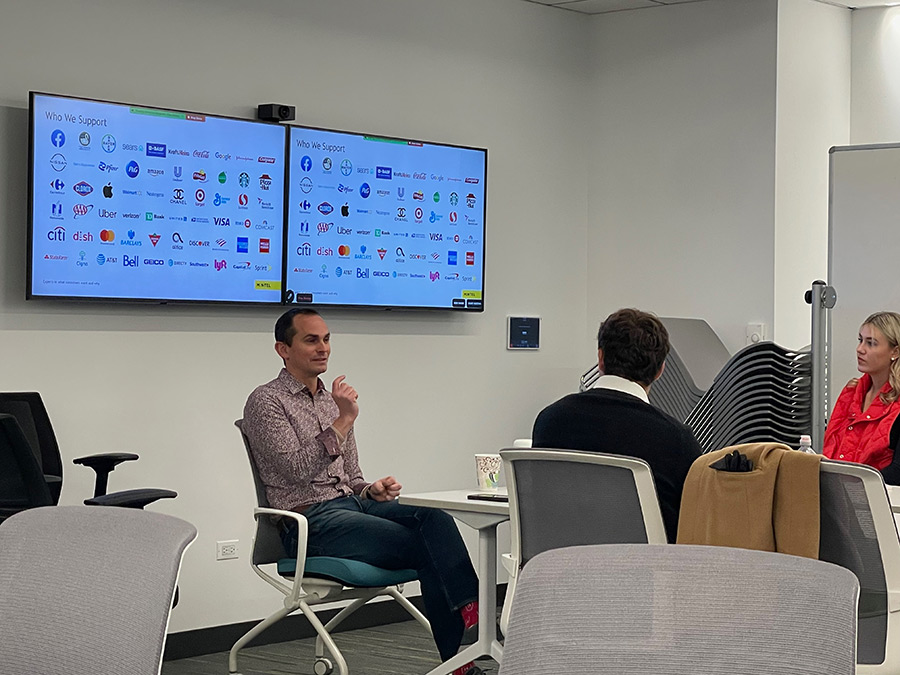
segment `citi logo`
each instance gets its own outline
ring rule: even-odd
[[[308,242],[303,244],[297,248],[297,255],[303,256],[307,256],[311,255],[311,246]]]
[[[227,264],[226,260],[222,259],[224,260],[214,260],[214,266],[216,270],[217,271],[221,271],[221,270],[226,268]]]

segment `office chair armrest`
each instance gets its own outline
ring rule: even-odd
[[[509,576],[512,577],[516,577],[519,567],[517,559],[513,557],[511,553],[501,554],[501,561]]]
[[[113,506],[142,509],[147,505],[160,499],[171,498],[175,498],[178,494],[172,490],[149,488],[142,488],[111,493],[84,500],[85,505]]]
[[[265,507],[256,507],[254,511],[254,516],[257,520],[260,516],[276,516],[296,520],[298,527],[297,538],[298,542],[295,571],[289,597],[294,604],[307,594],[302,589],[303,574],[305,567],[308,532],[308,521],[302,514],[290,511]]]
[[[139,459],[138,455],[131,453],[104,453],[77,458],[73,460],[74,463],[90,467],[96,472],[96,477],[94,495],[95,498],[106,494],[108,483],[108,476],[115,468],[119,464],[126,461],[133,461]]]

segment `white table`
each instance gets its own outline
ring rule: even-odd
[[[428,675],[447,675],[460,666],[483,656],[489,656],[499,662],[504,649],[497,639],[496,613],[497,555],[497,525],[509,519],[509,503],[467,499],[467,495],[488,491],[482,490],[455,490],[451,491],[402,495],[398,498],[400,503],[441,509],[461,522],[477,530],[479,538],[477,565],[479,584],[478,600],[479,604],[478,639],[474,644],[468,646],[455,656],[429,672]],[[506,488],[498,488],[497,493],[506,494]]]

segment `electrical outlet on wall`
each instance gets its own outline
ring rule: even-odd
[[[216,556],[216,560],[225,560],[238,558],[238,540],[226,540],[224,541],[217,541]]]
[[[748,323],[746,329],[746,344],[749,345],[756,344],[767,340],[767,327],[765,323]]]

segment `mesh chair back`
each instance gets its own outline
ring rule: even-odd
[[[45,406],[39,392],[0,392],[0,413],[10,414],[16,417],[27,441],[32,449],[44,474],[58,477],[61,483],[63,472],[59,447]]]
[[[767,675],[788,671],[795,675],[854,675],[856,612],[858,584],[853,574],[837,566],[800,557],[725,547],[610,545],[559,549],[536,556],[520,574],[499,675],[544,675],[555,672],[570,675],[645,675],[650,672],[671,675]]]
[[[893,558],[900,565],[900,548],[890,506],[880,474],[875,469],[862,465],[822,460],[820,482],[821,527],[820,534],[820,559],[839,565],[853,572],[861,582],[858,627],[858,664],[880,664],[885,661],[888,648],[889,574],[893,576],[891,587],[898,588],[900,571],[885,563]]]
[[[257,526],[252,555],[252,564],[259,565],[273,563],[287,556],[280,534],[280,523],[266,516],[256,518]],[[242,420],[237,420],[234,425],[240,430],[254,482],[258,506],[266,508],[270,506],[265,490],[265,486],[260,477],[249,441],[242,428]]]
[[[76,673],[127,673],[131,675],[158,674],[177,577],[184,550],[197,535],[193,525],[173,517],[134,509],[77,506],[35,508],[15,515],[0,525],[0,662],[3,672],[69,675]]]
[[[48,506],[54,503],[48,487],[36,458],[15,417],[8,414],[0,414],[0,520],[20,511],[39,506]]]
[[[646,543],[665,543],[666,539],[649,465],[640,459],[598,453],[540,449],[502,451],[510,488],[510,508],[513,537],[512,553],[521,567],[539,553],[561,547],[592,544]],[[643,482],[645,489],[639,490],[639,482]]]

